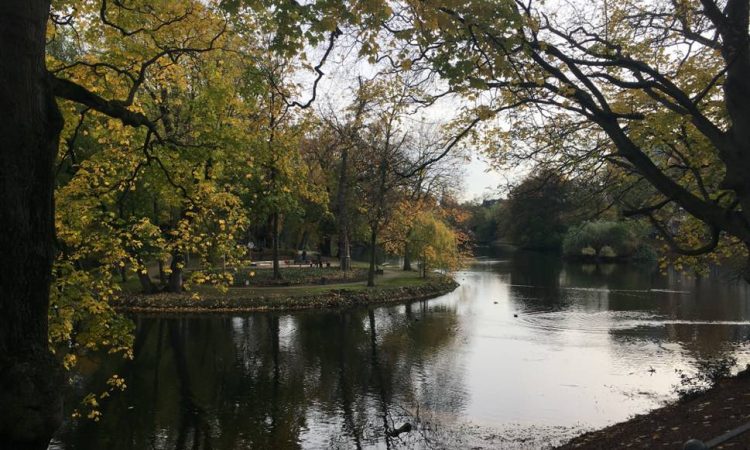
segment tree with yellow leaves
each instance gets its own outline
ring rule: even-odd
[[[452,271],[459,267],[461,259],[456,233],[438,216],[431,212],[427,211],[418,214],[408,236],[409,248],[418,259],[421,272],[423,277],[427,277],[428,270]]]

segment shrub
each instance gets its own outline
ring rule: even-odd
[[[564,237],[562,245],[563,254],[572,256],[580,254],[583,254],[583,251],[587,246],[585,239],[580,226],[570,228]],[[596,251],[592,248],[595,256]]]
[[[593,248],[588,246],[581,249],[581,255],[586,256],[596,256],[596,250]]]
[[[628,257],[632,255],[640,245],[640,239],[634,225],[623,222],[601,220],[597,221],[585,222],[578,226],[572,228],[567,232],[563,241],[563,254],[570,256],[582,255],[589,256],[594,256],[583,253],[583,248],[592,248],[595,255],[612,258],[618,256]]]

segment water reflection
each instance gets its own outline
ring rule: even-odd
[[[565,264],[553,257],[519,253],[487,261],[457,275],[462,286],[451,294],[432,301],[387,307],[285,314],[253,314],[231,317],[137,318],[136,359],[130,362],[103,356],[88,361],[71,397],[103,389],[106,380],[101,374],[116,372],[127,378],[128,390],[102,402],[103,419],[98,423],[83,421],[67,423],[52,447],[70,449],[142,449],[328,448],[527,447],[558,442],[587,428],[605,425],[644,411],[671,397],[677,369],[688,369],[698,360],[733,354],[748,362],[747,338],[750,331],[750,311],[747,287],[715,278],[693,279],[673,274],[665,277],[648,268]],[[396,433],[405,422],[413,426],[411,433]]]

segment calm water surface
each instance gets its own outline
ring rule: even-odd
[[[129,388],[102,402],[102,421],[67,422],[51,448],[82,449],[409,448],[536,448],[561,442],[586,430],[624,420],[673,398],[679,370],[692,371],[697,361],[733,355],[743,364],[750,361],[750,293],[746,287],[718,277],[698,279],[660,275],[649,269],[626,266],[566,264],[545,256],[518,253],[497,259],[486,259],[456,276],[461,285],[455,292],[433,300],[402,305],[337,311],[172,318],[136,317],[135,360],[102,357],[88,362],[72,396],[103,389],[106,372],[124,375]],[[414,431],[391,437],[392,431],[407,422],[414,425]]]

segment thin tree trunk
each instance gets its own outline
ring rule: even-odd
[[[53,170],[62,124],[62,119],[46,77],[45,60],[45,34],[50,2],[37,0],[7,0],[0,3],[0,108],[4,114],[0,124],[0,242],[0,374],[0,449],[46,449],[50,439],[62,420],[62,386],[64,381],[60,367],[49,351],[48,332],[48,312],[54,250],[54,179]]]
[[[339,251],[340,269],[344,271],[350,270],[351,264],[348,218],[348,205],[346,200],[348,185],[348,154],[349,150],[346,146],[342,151],[339,169],[338,191],[337,198],[337,210],[339,245]]]
[[[371,287],[375,286],[375,277],[376,255],[377,233],[377,227],[371,227],[370,248],[370,257],[368,275],[368,279],[367,286]]]
[[[379,173],[380,179],[377,194],[377,204],[375,207],[376,215],[374,221],[370,224],[371,229],[370,250],[371,248],[370,265],[368,275],[368,286],[374,286],[377,236],[378,228],[380,226],[384,216],[384,199],[387,191],[386,186],[386,182],[388,167],[387,154],[381,154],[381,160],[379,168]],[[385,149],[389,149],[389,144],[387,139]]]
[[[279,259],[279,216],[278,212],[274,212],[272,216],[272,248],[273,270],[273,278],[277,280],[282,278],[280,270]]]

